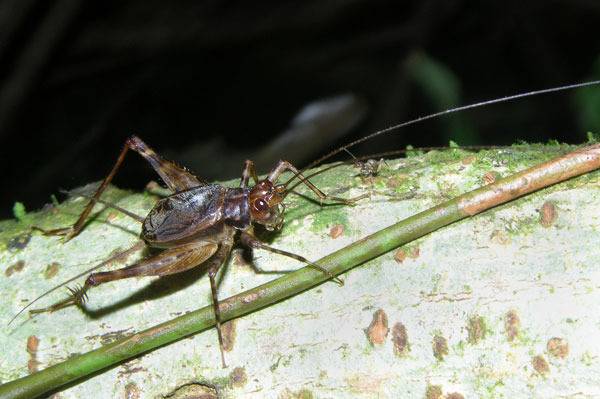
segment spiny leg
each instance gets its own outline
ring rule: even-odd
[[[85,285],[97,286],[103,283],[131,277],[154,276],[162,276],[174,274],[182,272],[199,265],[205,261],[217,251],[218,245],[213,243],[203,242],[195,242],[167,249],[157,255],[143,260],[127,267],[111,271],[92,273],[86,280]]]
[[[20,314],[39,300],[54,291],[79,278],[84,276],[92,271],[103,267],[110,263],[117,261],[130,255],[133,253],[138,251],[145,247],[145,243],[141,241],[132,247],[111,257],[89,269],[65,281],[40,295],[15,314],[8,324],[10,325]],[[69,288],[67,289],[71,292],[71,296],[65,300],[53,306],[48,307],[43,311],[52,311],[63,307],[75,302],[75,298],[70,298],[76,294]],[[30,311],[30,313],[40,313],[39,308],[38,311],[34,310]],[[74,291],[88,290],[84,287]],[[85,292],[81,295],[84,296]]]
[[[87,290],[91,287],[87,285],[81,286],[74,286],[76,288],[66,287],[69,292],[69,296],[65,299],[55,304],[45,308],[33,309],[28,312],[31,314],[49,312],[53,312],[63,308],[71,305],[75,305],[81,308],[88,301]]]
[[[282,250],[271,247],[264,244],[250,234],[246,232],[242,232],[240,235],[240,241],[245,245],[252,248],[261,249],[278,254],[283,255],[307,264],[313,267],[334,279],[341,285],[344,284],[343,280],[336,276],[328,270],[314,263],[299,255]]]
[[[178,273],[194,267],[202,263],[214,255],[208,267],[209,276],[214,307],[215,318],[223,367],[226,367],[223,346],[223,340],[221,328],[221,322],[215,278],[217,272],[226,259],[233,245],[230,237],[219,244],[204,242],[187,244],[180,247],[171,248],[164,251],[156,256],[119,270],[91,274],[85,282],[86,286],[96,286],[105,282],[131,277],[144,276],[161,276]]]
[[[133,136],[125,141],[123,148],[116,162],[108,176],[106,177],[74,225],[70,227],[57,229],[45,232],[46,235],[65,235],[65,242],[68,241],[80,232],[87,217],[105,189],[113,178],[123,161],[128,150],[134,150],[144,157],[152,166],[170,188],[172,192],[177,192],[186,189],[206,184],[206,182],[198,177],[173,163],[165,160],[159,156],[138,137]]]
[[[121,269],[105,272],[93,273],[87,278],[83,287],[74,289],[68,288],[71,294],[68,298],[53,305],[46,308],[30,310],[30,313],[52,312],[73,304],[80,306],[84,304],[87,299],[87,292],[91,287],[99,285],[106,282],[132,277],[143,276],[162,276],[182,272],[199,265],[215,253],[217,249],[217,244],[209,243],[192,243],[178,247],[167,249],[157,255]]]

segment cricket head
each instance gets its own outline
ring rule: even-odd
[[[284,218],[284,210],[283,197],[281,194],[285,188],[283,185],[274,185],[269,180],[265,179],[258,182],[250,191],[248,195],[252,220],[257,223],[262,224],[270,231],[279,230],[283,224]]]

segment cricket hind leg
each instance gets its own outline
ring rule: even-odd
[[[87,300],[87,292],[90,288],[106,282],[132,277],[141,276],[162,276],[182,272],[199,265],[215,253],[217,249],[217,244],[209,243],[192,243],[183,246],[167,249],[155,256],[146,259],[124,268],[106,272],[91,273],[82,287],[71,288],[67,288],[70,292],[70,296],[64,300],[45,308],[30,310],[30,314],[56,311],[70,305],[83,306]],[[131,249],[139,249],[137,245]]]
[[[138,251],[145,247],[144,243],[141,241],[128,249],[117,254],[87,270],[63,282],[40,295],[28,304],[19,310],[8,323],[9,325],[22,313],[38,301],[56,290],[75,280],[88,274],[92,271],[105,266],[110,263],[117,261],[130,255],[133,253]],[[32,313],[51,312],[72,304],[78,304],[82,306],[86,299],[85,291],[87,291],[86,285],[82,287],[73,289],[67,287],[71,294],[68,298],[52,306],[42,309],[36,309],[29,311]],[[74,296],[80,296],[82,300],[80,301]]]
[[[206,242],[194,242],[177,247],[166,249],[158,254],[129,266],[115,270],[90,274],[85,282],[86,286],[97,286],[103,283],[132,277],[155,276],[164,276],[182,272],[199,265],[212,256],[217,250],[218,244]]]
[[[215,318],[223,367],[226,367],[224,352],[224,348],[221,326],[221,319],[215,277],[220,267],[226,260],[234,243],[231,238],[226,238],[219,245],[205,242],[188,244],[178,247],[167,249],[156,256],[118,270],[91,274],[85,282],[86,287],[99,285],[106,282],[130,277],[145,276],[163,276],[182,272],[199,265],[211,257],[213,258],[208,266],[208,271],[214,308]]]
[[[68,289],[72,292],[70,297],[50,307],[32,310],[30,313],[52,312],[73,304],[82,306],[87,299],[87,292],[90,288],[106,282],[132,277],[145,276],[164,276],[185,271],[201,264],[211,257],[213,258],[208,266],[208,273],[210,281],[216,323],[223,366],[226,367],[223,346],[223,339],[221,329],[221,319],[215,277],[220,267],[227,258],[233,245],[233,241],[230,237],[225,239],[219,244],[204,242],[195,242],[172,248],[167,249],[155,256],[148,258],[129,266],[112,271],[93,273],[87,278],[83,287],[74,289]]]
[[[165,182],[172,192],[176,192],[206,184],[206,182],[188,171],[171,162],[165,160],[157,154],[138,137],[133,136],[125,141],[121,152],[116,162],[111,171],[102,183],[78,219],[73,226],[44,232],[45,235],[65,235],[65,242],[68,241],[80,232],[90,212],[118,170],[128,150],[134,150],[144,157],[152,166]]]
[[[289,252],[268,246],[264,244],[250,234],[243,231],[240,235],[240,241],[245,245],[251,248],[262,249],[274,253],[292,258],[308,265],[322,272],[337,281],[342,287],[344,284],[343,280],[336,276],[328,270],[318,265],[299,255]]]

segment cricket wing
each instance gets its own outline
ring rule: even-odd
[[[174,194],[159,201],[149,213],[143,223],[142,228],[142,238],[150,245],[156,247],[170,247],[182,244],[191,239],[195,239],[204,234],[208,236],[210,231],[219,224],[226,188],[219,185],[210,184]]]

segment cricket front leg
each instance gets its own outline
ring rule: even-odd
[[[307,178],[303,176],[297,168],[287,161],[280,160],[276,166],[272,169],[267,178],[272,184],[276,185],[277,180],[284,171],[289,170],[300,180],[294,187],[299,184],[303,183],[319,197],[321,204],[324,200],[338,202],[346,204],[350,204],[370,196],[366,194],[349,199],[331,196],[324,193],[310,182]],[[276,186],[281,187],[280,191],[285,191],[285,185]]]

